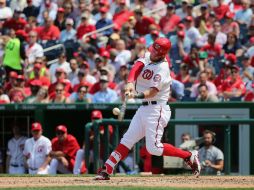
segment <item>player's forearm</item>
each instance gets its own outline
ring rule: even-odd
[[[65,154],[61,151],[51,151],[50,154],[50,156],[56,158],[61,157],[65,157]]]
[[[147,90],[134,96],[135,98],[140,99],[145,99],[152,98],[156,96],[158,92],[158,89],[156,88],[151,88]]]
[[[44,169],[48,166],[46,165],[50,165],[49,164],[52,159],[49,155],[48,155],[45,160],[44,162],[40,167],[40,168]]]
[[[127,81],[131,83],[133,83],[137,78],[141,72],[144,66],[144,63],[137,61],[139,62],[136,62],[134,66],[132,68],[129,74],[128,79]]]

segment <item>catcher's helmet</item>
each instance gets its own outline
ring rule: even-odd
[[[171,43],[169,39],[165,38],[159,38],[155,40],[153,44],[149,47],[149,51],[154,53],[158,56],[165,56],[169,51],[171,47]]]

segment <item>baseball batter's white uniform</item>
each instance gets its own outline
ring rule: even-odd
[[[170,76],[170,71],[167,60],[164,60],[156,63],[152,63],[150,59],[150,52],[147,52],[144,57],[137,60],[137,61],[142,62],[144,66],[141,72],[136,81],[135,85],[135,89],[137,93],[143,92],[148,89],[152,87],[157,88],[158,92],[156,96],[152,98],[148,99],[143,99],[143,105],[139,107],[134,116],[127,131],[122,138],[120,143],[131,149],[133,145],[145,136],[146,138],[146,147],[149,153],[153,155],[161,156],[163,152],[163,145],[161,141],[165,126],[166,127],[171,115],[171,111],[169,106],[167,104],[170,92],[170,85],[172,80]]]
[[[38,170],[44,162],[47,156],[50,152],[52,150],[51,141],[47,138],[45,136],[41,136],[38,140],[35,141],[33,137],[26,140],[24,149],[23,153],[24,155],[29,157],[29,159],[27,161],[28,168],[29,170],[29,174],[48,174],[49,165],[44,171],[39,171],[38,173]]]
[[[9,174],[24,174],[25,172],[25,168],[24,163],[25,159],[23,153],[24,148],[25,144],[25,142],[27,139],[27,137],[22,136],[17,139],[13,137],[8,142],[8,146],[7,155],[10,156],[9,169]]]

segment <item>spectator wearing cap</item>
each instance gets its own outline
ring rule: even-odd
[[[225,3],[224,4],[224,0],[217,0],[218,4],[215,8],[214,6],[213,9],[214,13],[215,11],[216,17],[219,21],[223,19],[228,11],[230,11],[229,7],[230,6]]]
[[[209,8],[208,4],[205,4],[201,5],[200,9],[201,15],[197,17],[196,16],[195,23],[195,27],[198,28],[202,36],[206,31],[205,29],[206,27],[206,23],[208,23],[210,14],[209,13]]]
[[[94,15],[93,18],[95,21],[96,22],[98,22],[101,18],[100,8],[105,7],[107,10],[107,11],[106,15],[105,15],[107,19],[112,20],[113,18],[112,13],[109,11],[108,11],[110,5],[108,0],[100,0],[99,3],[99,5],[96,13],[94,14],[92,15]]]
[[[149,17],[143,15],[143,11],[140,9],[136,9],[134,12],[134,16],[136,20],[136,22],[134,28],[135,33],[140,36],[148,34],[150,32],[149,30],[149,26],[152,24],[156,25],[156,24],[153,18]]]
[[[131,51],[127,50],[126,47],[125,42],[121,39],[116,42],[116,50],[118,51],[117,55],[115,59],[116,62],[120,64],[118,65],[114,65],[115,67],[116,72],[118,72],[120,68],[120,66],[125,65],[127,65],[131,59]]]
[[[77,77],[76,77],[72,80],[72,84],[74,87],[75,88],[74,91],[77,91],[77,87],[76,85],[80,84],[82,82],[86,82],[91,85],[95,83],[96,83],[96,81],[95,77],[90,74],[90,70],[88,69],[90,69],[89,65],[85,60],[81,65],[80,63],[79,69],[79,73],[78,71]]]
[[[72,87],[70,82],[67,78],[67,74],[65,70],[62,68],[58,68],[56,71],[56,82],[55,82],[51,84],[50,85],[48,91],[50,98],[54,98],[55,94],[56,86],[61,83],[62,84],[64,85],[65,96],[69,96],[69,93],[73,92],[72,91]]]
[[[6,20],[3,25],[4,28],[12,29],[16,30],[15,31],[24,29],[27,23],[25,19],[21,18],[21,16],[22,10],[18,9],[15,9],[13,16],[13,18]]]
[[[181,18],[177,15],[175,13],[175,6],[172,4],[168,4],[167,7],[167,11],[165,16],[160,19],[159,24],[160,27],[162,32],[166,35],[169,33],[173,32],[175,29],[177,25],[181,20]]]
[[[155,38],[161,37],[165,37],[165,35],[159,31],[156,25],[150,25],[149,30],[150,31],[149,34],[147,34],[144,36],[145,40],[146,47],[150,47],[150,45],[152,45],[154,41]]]
[[[221,54],[233,54],[237,56],[235,57],[241,57],[243,53],[243,50],[238,38],[236,34],[232,32],[231,32],[227,34],[227,41],[225,45],[223,47],[223,53]]]
[[[109,80],[107,76],[106,75],[102,75],[100,78],[100,90],[94,94],[92,102],[95,103],[112,103],[116,102],[118,98],[117,95],[116,91],[113,90],[108,87]]]
[[[49,15],[50,20],[54,21],[56,18],[58,8],[57,4],[52,1],[48,0],[43,0],[43,1],[40,6],[39,16],[37,17],[37,21],[40,25],[41,24],[44,22],[43,18],[43,14],[46,10],[48,13],[48,17]]]
[[[219,97],[221,97],[225,100],[223,101],[234,100],[240,100],[243,95],[245,94],[246,90],[244,83],[241,78],[239,74],[239,72],[240,68],[236,65],[232,65],[234,66],[231,66],[231,72],[230,77],[222,83],[222,86],[219,93]]]
[[[73,85],[73,91],[76,92],[77,92],[77,91],[79,87],[82,83],[86,83],[86,85],[90,88],[92,85],[92,83],[89,83],[87,80],[87,75],[89,75],[89,73],[83,69],[80,69],[78,73],[77,78],[79,82],[78,84],[74,83],[76,85]]]
[[[189,3],[189,1],[187,0],[182,0],[181,4],[181,8],[180,8],[176,10],[176,13],[181,19],[182,20],[188,16],[187,11]]]
[[[208,88],[209,95],[210,94],[217,95],[217,89],[213,82],[208,81],[208,77],[206,72],[205,71],[201,71],[203,72],[200,72],[199,77],[199,81],[197,83],[193,84],[191,88],[191,92],[190,97],[193,98],[197,98],[198,96],[198,86],[201,84],[205,84]]]
[[[68,173],[72,173],[75,161],[75,157],[77,152],[80,148],[76,138],[72,135],[67,133],[67,127],[64,125],[58,125],[56,128],[55,133],[56,131],[56,137],[52,139],[52,150],[49,155],[51,159],[49,173],[51,174],[55,174],[59,172],[63,174]]]
[[[31,95],[27,97],[24,99],[24,103],[29,103],[27,104],[34,103],[35,103],[36,98],[37,94],[39,91],[42,85],[42,82],[39,80],[34,80],[30,82]]]
[[[217,96],[213,94],[209,94],[208,87],[206,84],[200,84],[198,87],[198,97],[196,99],[197,102],[219,102],[219,100]]]
[[[64,23],[66,23],[65,10],[64,8],[60,7],[59,7],[57,11],[57,15],[55,20],[54,21],[54,25],[61,31],[65,29],[66,28],[66,24]]]
[[[10,100],[8,95],[4,93],[4,87],[3,83],[0,83],[0,104],[10,103]]]
[[[50,78],[52,83],[54,83],[56,81],[55,74],[57,69],[59,68],[63,69],[66,74],[68,75],[71,71],[70,65],[66,60],[66,55],[63,53],[62,53],[59,55],[58,62],[51,65],[49,69]]]
[[[37,17],[39,14],[39,7],[37,7],[33,4],[33,0],[26,0],[27,4],[27,5],[23,10],[23,12],[28,20],[29,17],[32,17],[37,18]]]
[[[9,19],[11,18],[13,14],[11,9],[9,8],[11,7],[6,6],[6,0],[0,0],[0,20],[4,20]]]
[[[96,30],[96,29],[95,25],[89,23],[89,15],[87,13],[83,13],[81,16],[81,22],[79,26],[77,28],[77,39],[81,39],[85,34]]]
[[[10,89],[9,93],[8,94],[10,98],[11,102],[15,103],[19,103],[23,102],[25,98],[31,94],[30,88],[25,87],[25,79],[23,75],[18,75],[16,79],[16,86]]]
[[[103,66],[108,68],[108,69],[114,79],[114,77],[116,72],[115,69],[114,64],[113,66],[110,62],[110,54],[107,50],[103,50],[105,51],[102,51],[100,55],[102,59]]]
[[[47,66],[44,66],[43,62],[43,58],[36,58],[34,63],[33,65],[33,69],[32,71],[27,73],[28,77],[29,78],[28,83],[31,81],[36,79],[41,81],[42,82],[42,86],[47,86],[47,88],[50,84],[50,78],[47,76],[49,76],[48,71],[46,67]]]
[[[65,22],[66,29],[65,27],[65,29],[61,31],[60,37],[60,41],[63,43],[68,40],[76,40],[76,30],[73,28],[74,22],[71,18],[67,18]]]
[[[242,26],[247,27],[249,27],[251,22],[252,16],[253,15],[252,10],[248,7],[250,7],[250,1],[248,0],[241,0],[242,9],[236,12],[235,16],[235,20]]]
[[[251,61],[248,56],[244,56],[242,60],[242,64],[243,66],[240,70],[240,75],[246,87],[246,90],[250,90],[252,88],[252,84],[254,80],[254,68],[251,64]]]
[[[55,92],[54,96],[49,97],[51,98],[50,102],[53,103],[70,103],[70,99],[67,97],[65,89],[65,84],[63,83],[57,83],[55,87]]]
[[[8,76],[9,81],[5,83],[4,87],[4,91],[8,93],[10,89],[16,86],[17,82],[16,80],[18,75],[16,72],[12,71],[11,71]]]
[[[108,8],[104,6],[105,7],[101,7],[99,11],[101,16],[101,18],[97,21],[95,26],[97,31],[99,29],[100,29],[113,24],[113,23],[112,19],[108,19],[107,16]],[[109,37],[113,32],[113,29],[111,28],[109,28],[107,29],[103,31],[102,30],[102,34]]]
[[[39,39],[42,40],[51,41],[58,40],[60,36],[60,30],[53,24],[53,20],[51,18],[47,18],[45,21],[45,23],[41,26],[39,26],[36,30],[38,34]]]
[[[50,159],[49,154],[50,153],[52,149],[51,142],[48,138],[42,135],[43,131],[42,125],[40,123],[36,122],[32,123],[31,132],[32,133],[32,137],[26,140],[23,153],[26,159],[27,166],[28,168],[29,174],[48,174],[49,165],[48,164]]]
[[[25,47],[25,50],[27,58],[27,63],[30,64],[34,63],[36,59],[36,58],[40,58],[44,56],[43,50],[42,46],[38,43],[37,42],[37,33],[35,31],[31,31],[30,33],[29,31],[28,39],[28,43]]]
[[[184,21],[184,25],[186,29],[185,32],[186,32],[186,36],[191,40],[191,44],[197,45],[200,39],[201,39],[201,35],[198,29],[194,26],[194,22],[193,17],[189,16],[188,16],[186,17],[185,17]]]
[[[225,16],[225,21],[222,25],[222,27],[221,31],[226,34],[231,33],[231,32],[235,33],[238,38],[240,35],[240,29],[239,24],[235,21],[234,20],[234,15],[236,15],[232,12],[228,11]]]
[[[77,91],[75,91],[71,94],[69,98],[72,103],[91,103],[92,101],[92,95],[87,91],[89,91],[89,87],[92,85],[88,84],[90,83],[84,82],[78,85]]]
[[[184,31],[178,31],[176,35],[172,35],[170,38],[170,39],[172,46],[171,50],[170,51],[170,58],[172,59],[175,71],[177,73],[179,69],[179,64],[176,64],[177,59],[178,60],[182,60],[183,57],[188,56],[186,55],[190,53],[191,46],[191,42],[189,38],[186,35]]]

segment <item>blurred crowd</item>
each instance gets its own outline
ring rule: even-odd
[[[0,103],[82,103],[113,103],[122,101],[124,89],[129,71],[137,58],[142,57],[156,38],[161,37],[166,37],[170,39],[172,47],[167,58],[171,72],[172,81],[170,101],[195,101],[208,102],[231,101],[254,101],[254,1],[250,0],[174,0],[36,0],[0,0]],[[135,103],[135,99],[130,101]]]

